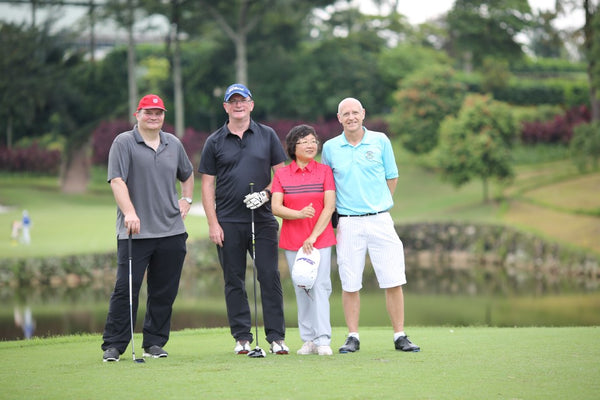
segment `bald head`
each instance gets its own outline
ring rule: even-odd
[[[350,97],[344,99],[339,103],[338,108],[338,113],[339,115],[341,110],[345,105],[349,105],[351,104],[359,107],[359,109],[363,110],[363,107],[360,101],[354,98]]]
[[[352,138],[357,141],[361,139],[363,135],[363,123],[365,116],[365,111],[360,101],[354,98],[344,98],[339,104],[337,117],[344,129],[344,133],[347,138]]]

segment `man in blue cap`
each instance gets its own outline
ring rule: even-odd
[[[288,354],[289,350],[285,343],[285,329],[282,291],[278,265],[278,224],[271,211],[270,202],[271,173],[285,165],[286,155],[281,142],[272,128],[256,122],[251,119],[254,102],[250,91],[244,84],[236,83],[229,86],[225,93],[223,106],[229,118],[223,126],[211,134],[204,145],[198,172],[202,174],[202,201],[207,218],[210,240],[216,244],[224,279],[226,304],[231,334],[236,341],[234,352],[238,354],[247,354],[251,351],[250,344],[253,340],[251,315],[245,285],[247,251],[252,252],[251,210],[254,210],[255,244],[255,263],[260,284],[266,340],[270,343],[270,351],[277,354]],[[250,182],[257,188],[250,193]]]

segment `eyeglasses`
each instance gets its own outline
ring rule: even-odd
[[[296,142],[296,145],[319,145],[320,142],[317,140],[303,140]]]
[[[235,100],[231,100],[227,101],[228,104],[235,105],[241,104],[248,103],[252,102],[252,99],[237,99]]]

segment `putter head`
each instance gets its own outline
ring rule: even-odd
[[[267,355],[266,354],[264,350],[257,346],[256,346],[254,350],[253,350],[248,353],[248,357],[255,358],[263,358]]]
[[[135,358],[133,359],[134,363],[145,363],[145,359],[143,358]]]

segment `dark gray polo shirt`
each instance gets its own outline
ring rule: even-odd
[[[240,223],[251,222],[251,212],[243,202],[244,197],[250,192],[249,184],[253,181],[255,191],[260,191],[270,184],[272,178],[271,167],[285,161],[287,157],[281,143],[274,130],[268,126],[257,123],[251,120],[250,126],[241,139],[229,131],[226,123],[219,129],[211,134],[204,145],[198,170],[201,173],[216,176],[216,211],[219,222],[231,222]],[[274,220],[269,202],[255,210],[254,214],[256,222]]]
[[[180,212],[178,203],[179,195],[177,181],[186,181],[193,172],[193,167],[180,140],[172,134],[160,131],[160,144],[156,151],[150,147],[146,145],[136,126],[132,130],[121,133],[114,140],[110,148],[108,164],[108,182],[115,178],[119,177],[123,179],[127,185],[130,197],[140,221],[141,231],[135,238],[156,238],[177,235],[186,231]],[[124,215],[117,206],[116,228],[118,239],[124,239],[128,237],[124,224]]]

